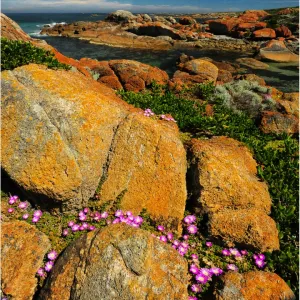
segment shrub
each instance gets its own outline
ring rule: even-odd
[[[49,51],[33,46],[31,43],[27,42],[19,41],[15,41],[9,40],[5,38],[1,38],[1,70],[11,70],[17,67],[33,63],[46,65],[48,67],[54,69],[62,69],[69,70],[71,67],[65,64],[60,63],[55,57],[54,59],[54,54]]]
[[[224,87],[217,87],[215,94],[211,93],[207,97],[214,100],[214,116],[205,116],[205,103],[201,104],[195,100],[189,100],[176,96],[169,91],[137,93],[120,91],[120,95],[127,102],[143,109],[150,108],[157,114],[171,114],[175,119],[181,131],[188,132],[194,137],[199,137],[207,135],[225,135],[243,142],[250,148],[258,164],[258,175],[268,183],[270,194],[273,200],[272,212],[271,216],[276,221],[279,232],[281,251],[277,251],[267,254],[269,269],[280,275],[298,295],[298,189],[298,140],[284,134],[280,135],[265,134],[258,129],[253,120],[242,111],[243,107],[253,113],[254,108],[263,109],[269,104],[264,102],[260,94],[269,92],[268,88],[262,87],[254,83],[244,82],[235,84],[228,84]],[[235,102],[238,98],[232,97],[235,93],[255,102],[250,104],[245,100],[246,106],[240,106]]]
[[[251,117],[256,117],[264,110],[274,110],[275,106],[275,101],[270,97],[271,88],[261,86],[256,82],[249,81],[243,80],[239,80],[241,81],[236,81],[217,86],[215,90],[215,94],[211,96],[210,101],[211,103],[219,102],[223,104],[223,105],[237,113],[245,112]]]

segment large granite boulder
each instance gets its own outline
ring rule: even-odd
[[[166,300],[181,299],[188,299],[187,286],[188,282],[187,273],[187,262],[170,246],[151,236],[149,232],[122,224],[116,224],[105,228],[101,231],[95,231],[82,236],[68,247],[57,261],[52,272],[38,298],[50,300],[89,299],[101,299],[105,300],[120,299],[128,300],[139,299],[162,299]]]
[[[196,213],[208,215],[208,233],[212,239],[221,240],[223,244],[241,246],[262,251],[270,251],[279,249],[279,244],[278,233],[275,222],[268,215],[271,209],[271,199],[268,191],[267,186],[264,182],[260,182],[256,176],[256,164],[249,150],[241,143],[230,138],[224,137],[214,137],[209,140],[200,140],[192,139],[189,151],[189,156],[191,161],[188,176],[192,193],[191,197]]]
[[[271,207],[271,200],[266,183],[259,181],[256,175],[257,171],[256,169],[257,165],[248,148],[241,143],[233,139],[225,137],[214,137],[209,140],[199,140],[193,139],[190,148],[191,153],[193,177],[193,185],[194,195],[200,208],[205,212],[218,212],[227,209],[247,209],[254,208],[266,213],[270,213]]]
[[[48,237],[36,229],[37,228],[23,221],[15,221],[13,222],[5,222],[1,224],[1,289],[4,294],[11,297],[16,300],[27,300],[32,298],[37,288],[37,284],[36,271],[42,266],[44,257],[46,253],[51,247]]]
[[[295,300],[296,298],[294,294],[285,281],[276,274],[274,273],[259,271],[252,271],[241,274],[234,272],[229,272],[224,275],[220,278],[221,284],[217,287],[215,287],[215,291],[213,299],[218,300],[233,300],[237,299],[250,300],[256,299],[265,300]]]
[[[241,209],[235,210],[227,209],[220,212],[211,214],[210,219],[208,224],[211,237],[214,238],[221,239],[230,245],[233,241],[235,245],[242,246],[253,249],[259,252],[264,252],[268,251],[279,250],[279,246],[278,231],[276,227],[276,222],[260,210],[254,209]]]
[[[253,38],[256,39],[271,39],[276,38],[276,34],[274,30],[270,28],[263,28],[265,29],[260,29],[253,32]]]
[[[24,189],[31,198],[42,206],[59,207],[65,212],[72,211],[86,205],[89,198],[94,195],[96,190],[102,193],[103,199],[114,201],[119,200],[118,193],[122,192],[124,204],[120,203],[123,209],[135,208],[135,213],[139,213],[144,207],[155,217],[165,217],[174,220],[175,228],[180,223],[185,209],[186,191],[185,185],[186,161],[185,152],[179,137],[178,129],[175,123],[154,120],[144,116],[141,111],[133,108],[118,98],[113,90],[93,80],[88,79],[78,72],[50,70],[43,66],[29,65],[9,71],[2,72],[2,167],[15,182]],[[108,183],[115,184],[106,192],[100,190]]]

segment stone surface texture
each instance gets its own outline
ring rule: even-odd
[[[36,289],[38,281],[36,277],[37,270],[42,266],[44,256],[51,246],[50,242],[47,236],[36,229],[37,228],[23,221],[14,221],[12,222],[5,222],[1,224],[1,289],[4,294],[11,297],[16,300],[25,300],[32,299]]]
[[[187,299],[187,263],[173,248],[153,237],[149,232],[122,224],[116,224],[105,228],[101,231],[97,230],[82,236],[68,247],[58,260],[38,299],[58,300],[81,299],[87,300],[98,299],[108,300],[117,299],[131,300],[154,299],[170,300],[177,299]]]

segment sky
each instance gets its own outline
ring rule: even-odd
[[[1,11],[4,13],[22,13],[69,13],[105,13],[112,12],[119,9],[126,10],[136,13],[140,12],[157,13],[203,13],[210,12],[233,11],[243,11],[249,9],[260,9],[277,8],[295,6],[299,6],[299,0],[150,0],[66,0],[1,0]]]

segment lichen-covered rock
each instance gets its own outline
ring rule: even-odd
[[[261,77],[260,77],[255,74],[241,74],[234,76],[234,80],[244,80],[256,82],[261,86],[266,86],[266,84],[265,80]]]
[[[257,30],[253,32],[253,38],[258,39],[271,39],[276,38],[276,35],[275,30],[274,30],[270,28],[262,28],[264,29]]]
[[[234,272],[229,272],[224,275],[220,278],[221,283],[219,287],[216,287],[213,299],[218,300],[252,300],[256,299],[263,300],[295,300],[296,298],[294,294],[287,284],[277,274],[268,272],[258,271],[252,271],[241,274]]]
[[[266,133],[275,133],[280,134],[285,132],[286,133],[292,134],[300,132],[299,131],[299,119],[293,115],[279,113],[279,112],[264,111],[262,114],[260,127],[263,132]]]
[[[87,67],[94,74],[98,75],[97,81],[103,83],[109,87],[116,89],[124,88],[124,90],[138,92],[143,90],[148,87],[154,82],[158,84],[166,84],[169,78],[168,74],[164,71],[158,68],[132,60],[121,60],[99,61],[92,59],[83,58],[79,61],[81,65]]]
[[[200,59],[194,59],[182,64],[180,64],[179,67],[181,71],[190,75],[191,76],[188,76],[190,81],[193,82],[202,82],[211,81],[215,83],[217,79],[218,75],[218,67],[216,66],[212,63],[208,61]],[[174,78],[179,77],[184,77],[182,76],[178,76],[179,72],[177,70],[177,75],[175,72],[174,77]]]
[[[210,235],[215,238],[220,238],[227,243],[244,246],[245,247],[254,249],[260,252],[279,250],[279,244],[278,231],[276,227],[276,223],[262,211],[254,209],[240,209],[238,210],[225,210],[211,215],[208,226]]]
[[[124,207],[130,206],[139,212],[144,208],[159,218],[173,219],[176,230],[184,214],[186,195],[185,179],[186,167],[185,153],[176,124],[165,121],[158,121],[145,117],[140,110],[135,109],[119,99],[111,89],[78,73],[48,70],[44,66],[28,65],[9,71],[2,72],[2,166],[9,176],[23,188],[39,205],[52,207],[57,206],[66,212],[73,211],[87,204],[88,199],[95,194],[96,189],[103,194],[103,199],[114,201],[121,200],[118,196],[123,195]]]
[[[225,137],[214,137],[209,140],[192,140],[190,149],[191,153],[192,167],[193,194],[203,212],[214,212],[221,211],[225,209],[246,209],[255,208],[269,214],[271,207],[271,200],[267,186],[264,182],[260,182],[256,176],[256,163],[247,147],[241,143],[233,139]]]
[[[275,29],[276,35],[278,37],[289,37],[293,34],[292,33],[287,26],[281,25]]]
[[[136,19],[138,18],[129,11],[122,10],[118,10],[112,13],[107,16],[106,20],[114,22],[126,22],[131,21]]]
[[[131,300],[138,299],[187,299],[187,263],[177,252],[168,245],[151,236],[149,232],[122,224],[116,224],[107,227],[101,231],[97,230],[82,236],[68,247],[57,261],[50,276],[38,299],[56,300],[83,299],[101,299],[105,300],[118,299]]]
[[[26,300],[33,298],[37,285],[36,271],[42,266],[44,256],[51,246],[48,237],[36,229],[37,228],[23,221],[15,221],[13,222],[5,222],[1,224],[1,289],[4,294],[11,297],[16,300]]]
[[[182,217],[184,212],[186,191],[185,185],[177,184],[185,181],[186,165],[185,152],[180,140],[174,132],[174,127],[163,126],[155,121],[140,115],[130,115],[122,123],[114,138],[114,142],[111,146],[111,150],[114,154],[109,163],[105,179],[101,187],[100,198],[100,203],[104,203],[110,200],[119,198],[120,207],[125,210],[130,210],[137,214],[144,208],[155,218],[168,220],[168,224],[172,224],[172,228],[179,228]]]

